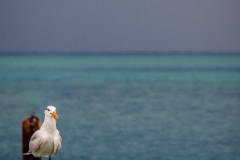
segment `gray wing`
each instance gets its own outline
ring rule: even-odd
[[[35,132],[32,136],[29,143],[29,149],[32,154],[36,154],[43,146],[46,141],[46,140],[42,135],[40,130],[39,130]]]
[[[62,139],[60,135],[58,135],[58,137],[57,135],[55,139],[54,137],[54,149],[52,155],[55,156],[61,148],[61,145]]]

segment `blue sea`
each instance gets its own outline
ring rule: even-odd
[[[183,53],[165,54],[133,53],[135,54],[121,53],[114,54],[90,53],[81,54],[35,53],[27,54],[20,52],[0,54],[0,159],[17,160],[21,159],[21,121],[33,114],[44,120],[44,110],[49,105],[55,105],[58,114],[57,127],[62,137],[62,148],[53,160],[67,160],[71,159],[78,160],[240,160],[240,54],[213,54],[209,53],[187,54]],[[41,158],[46,160],[49,158]]]

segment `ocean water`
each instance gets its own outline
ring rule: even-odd
[[[61,149],[57,156],[52,159],[67,160],[71,159],[80,160],[240,160],[240,55],[199,55],[178,54],[170,55],[131,55],[96,55],[45,55],[19,55],[9,56],[5,54],[0,56],[0,159],[21,159],[21,121],[33,113],[43,121],[45,108],[49,105],[56,106],[59,117],[57,125],[63,140]]]

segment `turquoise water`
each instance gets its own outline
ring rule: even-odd
[[[11,56],[1,55],[0,60],[0,99],[1,103],[0,122],[0,159],[21,159],[21,121],[30,115],[35,113],[43,122],[43,112],[47,105],[56,105],[59,117],[57,125],[63,140],[63,147],[55,159],[77,159],[90,160],[94,159],[117,160],[131,159],[142,160],[158,159],[167,160],[177,159],[182,160],[188,159],[223,160],[229,160],[240,159],[240,66],[240,55],[133,55],[78,55],[67,56],[63,55],[41,55],[36,56],[32,55]]]

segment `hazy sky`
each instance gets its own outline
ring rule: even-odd
[[[68,0],[42,0],[38,1],[26,0],[7,0],[1,1],[0,10],[0,50],[4,51],[8,50],[13,51],[240,51],[240,0],[94,0]]]

